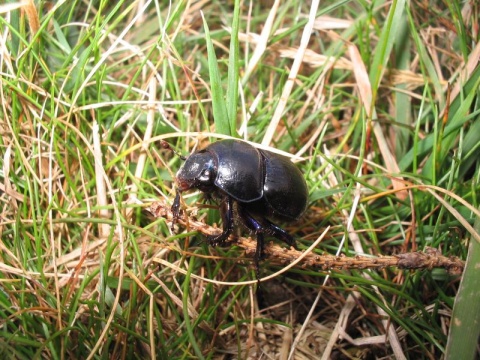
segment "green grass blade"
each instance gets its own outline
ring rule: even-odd
[[[443,134],[446,139],[448,140],[446,144],[442,144],[442,148],[446,150],[450,149],[452,145],[452,141],[449,135],[459,131],[467,119],[471,104],[475,99],[475,90],[480,86],[480,66],[471,75],[471,76],[464,86],[461,93],[451,102],[449,113],[449,118]],[[418,143],[418,149],[411,149],[399,162],[399,166],[401,170],[407,169],[413,161],[413,156],[423,156],[430,153],[435,143],[434,134],[430,134]],[[428,163],[426,167],[431,167]]]
[[[391,53],[397,34],[398,29],[403,18],[403,13],[405,5],[405,0],[398,0],[393,1],[385,24],[383,28],[379,42],[376,48],[370,73],[370,80],[372,87],[372,95],[373,99],[376,99],[377,91]]]
[[[478,159],[478,151],[480,147],[480,121],[476,120],[471,126],[466,133],[461,147],[461,151],[463,155],[463,159],[459,169],[459,173],[458,174],[460,179],[463,179],[473,165]]]
[[[477,352],[478,341],[480,333],[480,301],[477,300],[480,298],[480,244],[471,237],[469,251],[465,268],[460,286],[456,298],[452,316],[451,325],[447,346],[445,360],[456,359],[474,359]],[[478,217],[475,222],[475,230],[480,233],[480,220]]]
[[[240,18],[240,1],[236,0],[235,2],[231,33],[230,48],[228,67],[228,80],[227,95],[226,99],[228,116],[231,131],[231,135],[236,135],[236,118],[239,87],[239,40],[238,38]]]
[[[407,89],[407,84],[399,84],[395,87],[400,90],[395,93],[395,101],[396,105],[395,110],[395,121],[400,124],[405,126],[398,126],[398,140],[396,143],[395,153],[400,159],[407,150],[411,138],[411,134],[408,128],[412,125],[412,120],[411,109],[412,107],[409,96],[403,92]],[[411,42],[409,38],[408,24],[408,20],[404,12],[402,15],[402,23],[399,27],[398,32],[396,36],[394,50],[397,55],[397,66],[399,70],[407,70],[411,67],[410,55],[412,51],[411,46]]]
[[[199,347],[194,334],[194,330],[192,325],[189,312],[188,313],[189,305],[190,283],[190,276],[192,272],[194,265],[194,261],[191,261],[188,271],[186,275],[183,287],[183,313],[184,317],[185,325],[190,343],[195,353],[199,359],[204,359],[202,352]]]
[[[202,17],[204,26],[208,57],[208,62],[210,79],[212,96],[212,102],[213,114],[216,131],[218,133],[227,135],[231,135],[232,133],[228,116],[222,85],[221,77],[213,44],[205,17],[202,12]]]

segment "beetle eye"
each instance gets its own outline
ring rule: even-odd
[[[213,161],[209,161],[205,164],[205,168],[203,169],[202,170],[199,177],[198,178],[199,181],[203,183],[209,183],[213,181],[214,171],[214,165]]]
[[[203,169],[199,177],[199,180],[203,182],[210,180],[211,173],[210,169]]]

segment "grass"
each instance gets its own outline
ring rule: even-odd
[[[10,2],[0,5],[0,100],[0,354],[5,358],[258,358],[263,357],[299,359],[338,356],[353,358],[459,358],[477,357],[479,315],[477,294],[479,161],[479,7],[474,2],[364,1],[280,2],[110,2],[101,0],[94,2]],[[182,161],[159,145],[163,138],[184,156],[218,138],[236,136],[295,155],[310,188],[310,208],[297,223],[283,225],[305,250],[328,228],[327,235],[314,250],[315,254],[391,255],[434,248],[467,261],[462,278],[439,268],[409,271],[396,269],[323,271],[299,265],[256,288],[254,272],[251,256],[239,246],[208,247],[200,233],[179,227],[173,233],[168,222],[145,211],[154,200],[172,202],[176,192],[172,180]],[[182,196],[189,216],[207,224],[220,223],[217,207],[204,205],[200,192]],[[268,260],[261,263],[264,277],[283,268]]]

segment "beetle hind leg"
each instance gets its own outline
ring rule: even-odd
[[[260,274],[260,263],[259,265],[260,260],[264,259],[265,255],[264,250],[264,237],[263,233],[259,232],[258,234],[257,232],[257,245],[254,257],[254,261],[256,277],[259,284]]]
[[[295,239],[288,233],[284,230],[268,220],[264,218],[263,220],[264,224],[265,232],[272,236],[276,237],[278,239],[282,240],[290,246],[293,246],[297,251],[298,249]]]
[[[254,257],[254,261],[257,278],[258,281],[259,277],[259,262],[265,258],[265,245],[264,238],[265,234],[274,237],[287,243],[288,245],[293,247],[298,250],[295,239],[283,229],[271,222],[266,218],[256,219],[245,209],[238,205],[239,216],[247,227],[248,228],[255,233],[257,240],[257,245]]]

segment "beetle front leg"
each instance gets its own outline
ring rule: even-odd
[[[180,214],[180,191],[177,189],[175,198],[172,206],[171,209],[173,216],[171,228],[171,229],[173,233],[175,223],[178,221]]]
[[[207,239],[208,243],[213,246],[224,243],[232,232],[234,227],[233,208],[233,201],[230,196],[226,196],[221,205],[221,213],[223,226],[223,230],[221,234],[217,235],[208,236]]]

